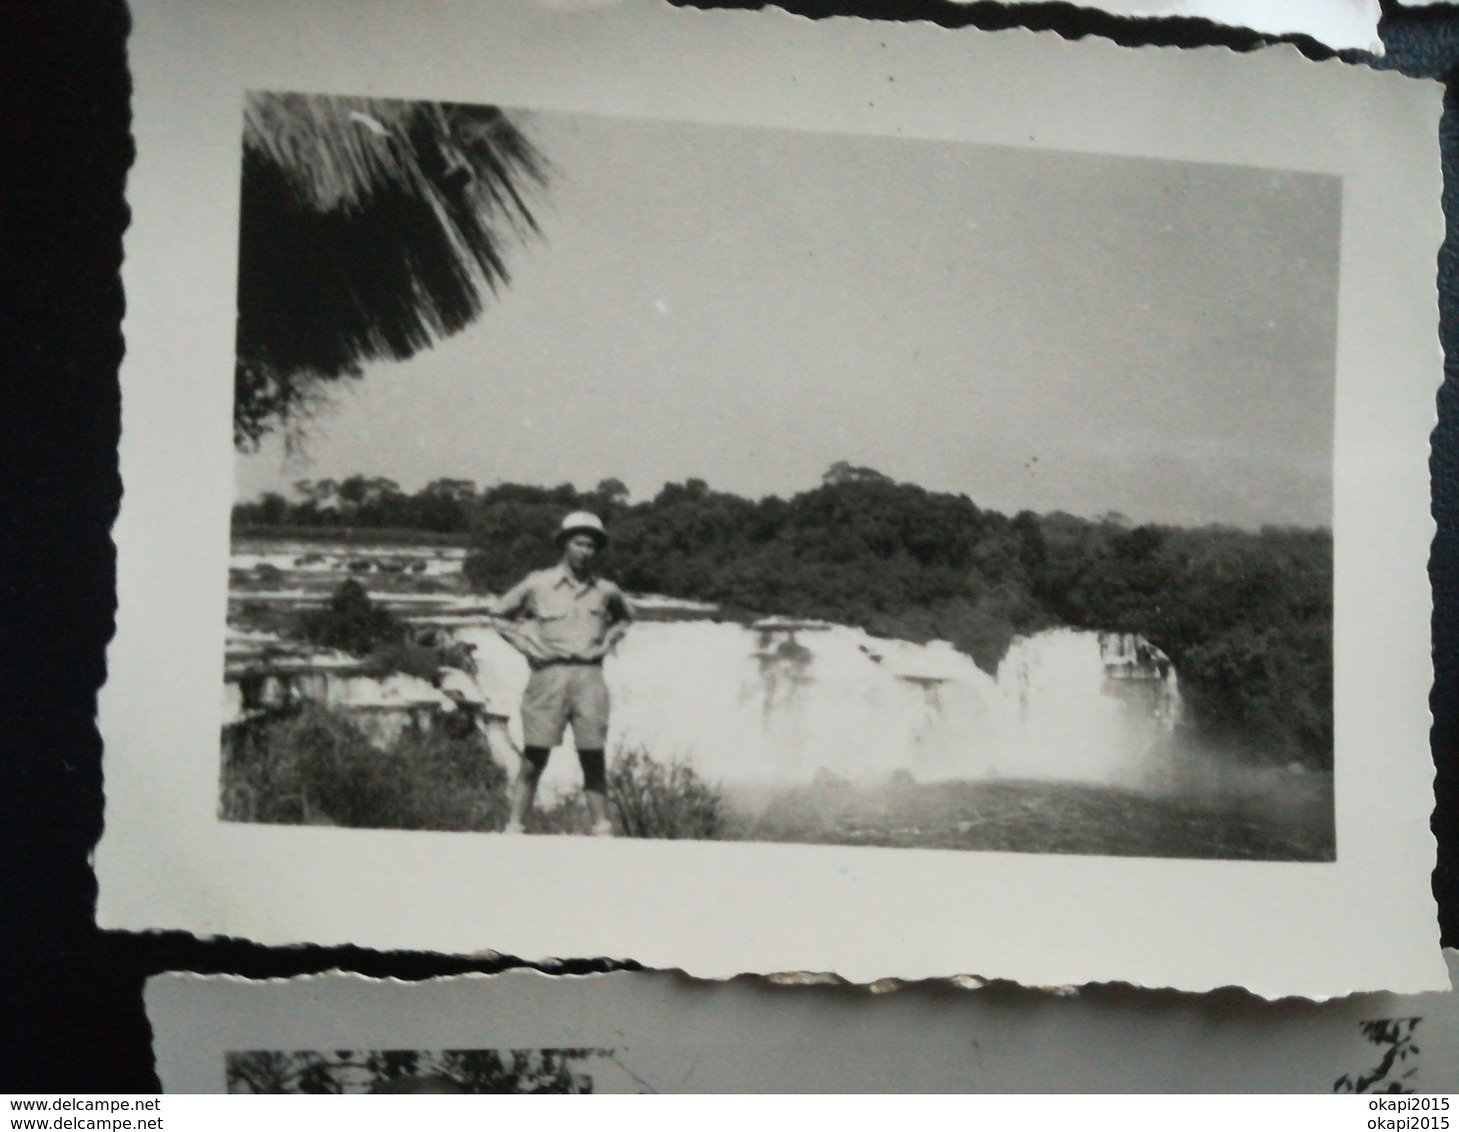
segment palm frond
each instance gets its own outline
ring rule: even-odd
[[[359,376],[363,363],[381,359],[403,360],[475,321],[490,296],[508,283],[507,247],[539,231],[528,198],[547,184],[548,164],[510,115],[496,107],[258,92],[247,99],[244,116],[234,439],[245,448],[309,410],[321,384]]]

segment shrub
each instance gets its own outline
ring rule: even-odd
[[[712,839],[718,837],[724,825],[725,800],[716,787],[704,781],[688,764],[676,759],[665,763],[654,759],[639,747],[626,747],[617,752],[608,773],[609,798],[617,812],[623,833],[631,837],[661,839]]]
[[[335,590],[325,609],[308,611],[299,618],[297,635],[312,643],[362,656],[381,645],[399,642],[407,636],[404,623],[386,609],[372,602],[365,588],[355,579],[346,579]]]
[[[583,793],[580,789],[572,793],[559,796],[549,806],[538,805],[528,814],[525,824],[527,831],[534,834],[564,834],[573,835],[585,833],[593,823]]]
[[[455,739],[436,726],[421,732],[407,731],[388,747],[376,746],[343,712],[309,704],[290,717],[259,723],[225,737],[221,816],[226,820],[295,824],[333,824],[352,827],[454,831],[499,829],[506,816],[506,771],[491,760],[475,733]]]

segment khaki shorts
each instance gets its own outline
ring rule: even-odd
[[[571,722],[575,746],[580,750],[601,750],[606,746],[609,705],[609,696],[601,665],[589,664],[553,664],[532,671],[521,702],[524,745],[552,749],[562,744],[566,725]]]

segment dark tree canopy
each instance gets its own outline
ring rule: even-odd
[[[509,281],[505,250],[515,240],[537,231],[527,193],[546,184],[547,162],[509,116],[496,107],[291,94],[250,94],[244,114],[235,389],[235,443],[247,449],[278,428],[296,431],[326,400],[332,382],[358,376],[365,361],[406,359],[479,317],[489,296]]]

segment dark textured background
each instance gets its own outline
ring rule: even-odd
[[[0,543],[0,1092],[156,1091],[141,991],[146,976],[171,968],[277,977],[335,968],[407,978],[503,967],[508,964],[353,949],[270,949],[234,941],[200,942],[178,932],[132,936],[98,932],[93,925],[95,889],[88,856],[101,831],[101,746],[92,721],[114,604],[110,527],[121,496],[115,449],[120,427],[116,372],[122,355],[120,265],[130,147],[125,39],[129,16],[119,0],[9,0],[0,10]],[[1454,759],[1459,696],[1459,254],[1454,225],[1459,214],[1458,13],[1444,6],[1409,10],[1384,1],[1385,68],[1447,82],[1446,112],[1434,157],[1443,160],[1448,237],[1436,254],[1445,367],[1432,465],[1437,536],[1433,555],[1435,682],[1433,697],[1439,851],[1434,878],[1443,942],[1459,946],[1459,790]],[[1093,34],[1125,44],[1221,45],[1249,51],[1268,39],[1195,20],[1127,21],[1058,4],[956,4],[931,0],[792,0],[780,6],[803,15],[930,20],[948,27],[1027,27],[1077,38]],[[1308,39],[1291,40],[1316,59],[1334,54]],[[566,971],[604,969],[606,961],[565,963]],[[1342,947],[1343,940],[1313,940],[1313,946]]]

